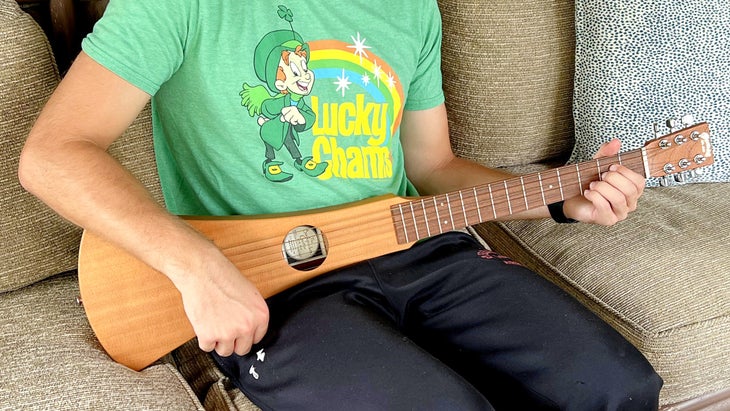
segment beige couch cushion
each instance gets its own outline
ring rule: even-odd
[[[28,15],[22,12],[14,0],[0,0],[0,150],[3,154],[3,160],[0,164],[0,203],[2,211],[0,226],[0,292],[16,289],[54,274],[73,269],[76,264],[76,253],[80,231],[75,229],[22,189],[17,178],[18,157],[28,132],[40,109],[58,83],[58,74],[51,55],[51,51],[42,31]]]
[[[501,224],[488,223],[478,228],[494,249],[524,263],[569,291],[623,334],[642,351],[665,381],[661,396],[661,404],[671,404],[707,393],[730,387],[730,260],[728,252],[727,212],[730,208],[730,182],[649,189],[642,198],[639,208],[628,220],[609,228],[583,224],[559,225],[549,221],[517,221]]]
[[[0,312],[4,314],[0,321],[0,408],[39,410],[203,410],[202,406],[175,368],[171,364],[159,362],[140,372],[135,372],[111,361],[98,344],[87,322],[82,308],[74,301],[79,292],[76,275],[66,274],[0,296]]]
[[[574,5],[572,0],[545,1],[539,0],[498,0],[487,2],[475,0],[439,0],[444,25],[443,46],[443,80],[454,150],[457,154],[491,166],[507,166],[548,161],[556,158],[567,159],[573,144],[572,101],[572,86],[574,58]]]

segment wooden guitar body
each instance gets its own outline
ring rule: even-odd
[[[391,252],[407,248],[409,244],[398,244],[391,217],[390,206],[406,200],[392,195],[360,202],[343,208],[330,208],[302,214],[280,215],[269,217],[184,218],[186,222],[212,240],[235,265],[257,286],[264,297],[269,297],[287,288],[328,271]],[[79,276],[81,296],[90,323],[101,343],[113,359],[138,371],[195,336],[183,308],[181,295],[169,279],[129,254],[91,233],[85,232],[80,243]],[[326,257],[319,267],[301,269],[293,268],[287,261],[284,242],[291,229],[302,226],[318,228],[327,245]],[[309,241],[295,238],[288,241]]]

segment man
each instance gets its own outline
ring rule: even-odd
[[[37,120],[22,155],[19,174],[23,185],[72,222],[100,234],[169,277],[182,294],[184,306],[202,350],[213,351],[217,363],[252,400],[264,409],[489,409],[493,406],[520,409],[655,409],[661,381],[641,355],[622,338],[563,293],[520,266],[486,253],[468,236],[450,233],[419,244],[411,250],[366,262],[318,278],[264,301],[257,289],[210,243],[173,214],[218,215],[290,212],[344,203],[387,193],[402,195],[442,193],[509,177],[452,155],[440,77],[440,17],[435,1],[401,2],[319,2],[276,7],[268,2],[186,1],[148,2],[113,0],[81,53]],[[643,188],[643,177],[616,164],[582,194],[555,210],[557,217],[611,226],[635,209]],[[157,205],[141,185],[105,152],[151,98],[157,162],[168,211]],[[240,85],[262,81],[268,90],[254,107]],[[522,213],[513,218],[547,218],[550,210],[545,207]],[[612,140],[596,156],[615,155],[621,143]],[[283,145],[291,155],[271,158]]]

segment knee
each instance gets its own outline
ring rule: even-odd
[[[605,409],[612,410],[658,410],[658,405],[659,393],[663,384],[661,377],[648,364],[644,367],[637,367],[636,369],[626,370],[615,378],[611,379],[606,388],[606,404]]]
[[[573,402],[561,409],[580,410],[603,410],[642,411],[657,410],[659,393],[663,383],[661,378],[646,361],[637,361],[610,369],[596,370],[596,378],[590,383],[577,383],[583,386],[575,392],[584,391],[575,397]]]

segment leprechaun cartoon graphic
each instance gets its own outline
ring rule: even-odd
[[[317,177],[326,171],[328,164],[315,162],[311,156],[303,156],[300,150],[300,133],[309,130],[317,120],[315,114],[304,98],[310,94],[315,83],[315,73],[308,69],[309,55],[309,46],[293,28],[293,13],[284,6],[279,6],[278,13],[281,18],[289,22],[291,30],[278,30],[267,33],[259,42],[254,51],[254,72],[263,85],[251,86],[245,82],[240,93],[242,106],[246,107],[250,115],[257,118],[260,129],[260,136],[265,146],[265,159],[262,166],[264,177],[273,182],[287,182],[295,175],[282,169],[285,163],[277,160],[277,155],[284,147],[293,160],[293,164],[296,169],[311,177]]]

